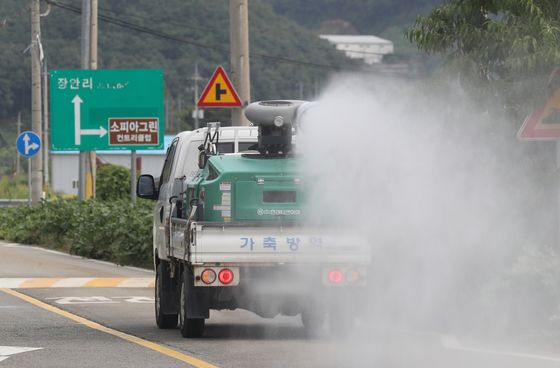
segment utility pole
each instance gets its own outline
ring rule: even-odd
[[[49,86],[48,69],[46,57],[43,54],[42,63],[42,96],[43,132],[42,138],[43,160],[43,187],[50,188],[50,176],[49,139],[50,135],[49,122],[49,108],[48,104],[49,98]],[[41,18],[50,15],[51,4],[47,4],[46,12],[40,14]]]
[[[48,98],[49,94],[48,81],[48,71],[46,58],[43,63],[43,123],[43,134],[42,138],[44,159],[44,183],[48,189],[50,188],[49,157],[49,119]]]
[[[233,108],[231,111],[232,125],[236,126],[241,125],[249,125],[249,121],[245,117],[243,113],[243,107],[250,103],[250,79],[249,56],[248,8],[248,0],[230,0],[230,47],[232,75],[232,81],[239,95],[243,105],[241,108]]]
[[[81,44],[81,65],[82,69],[89,69],[90,65],[90,35],[91,27],[90,29],[91,17],[91,4],[90,0],[82,0]],[[86,180],[87,158],[87,152],[80,150],[79,155],[79,179],[78,194],[80,200],[86,200]]]
[[[98,0],[90,0],[91,11],[90,16],[90,63],[89,68],[93,70],[97,70],[98,51],[97,53],[98,39]],[[96,187],[96,151],[89,151],[89,166],[91,177],[91,197],[95,199]]]
[[[199,100],[198,89],[198,82],[202,79],[199,74],[198,69],[198,62],[196,62],[195,65],[195,72],[193,78],[192,77],[194,84],[194,128],[195,130],[199,128],[200,126],[199,119],[198,98]]]
[[[15,174],[18,175],[20,170],[20,156],[19,152],[16,152],[16,161]],[[18,135],[18,138],[21,133],[21,112],[18,112],[17,123],[17,137]]]
[[[39,44],[40,36],[40,0],[31,0],[31,47],[30,51],[31,57],[31,74],[32,80],[31,87],[31,102],[32,124],[32,130],[40,137],[42,136],[41,91],[41,71],[40,48]],[[31,199],[33,203],[38,203],[42,197],[43,171],[42,152],[39,152],[29,160],[32,166],[31,175]]]

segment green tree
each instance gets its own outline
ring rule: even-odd
[[[547,79],[554,67],[560,64],[560,51],[557,46],[560,39],[560,3],[556,0],[448,0],[432,11],[430,15],[418,17],[414,25],[408,29],[406,35],[410,41],[416,43],[419,49],[431,53],[444,55],[449,63],[461,76],[463,81],[468,82],[471,86],[505,96],[506,103],[521,110],[525,110],[534,105],[537,99],[542,99]]]

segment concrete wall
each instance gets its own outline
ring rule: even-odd
[[[58,193],[73,194],[78,195],[79,159],[77,154],[64,153],[66,154],[52,154],[51,168],[52,190]],[[141,173],[137,174],[150,174],[156,177],[160,176],[165,158],[165,155],[144,155],[138,154],[137,157],[141,157]],[[98,154],[98,158],[105,162],[122,166],[130,169],[130,155],[116,154]]]

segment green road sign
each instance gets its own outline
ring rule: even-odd
[[[159,149],[163,148],[164,125],[164,107],[163,70],[127,69],[106,69],[104,70],[51,70],[50,76],[51,141],[53,151],[70,150],[110,150]]]

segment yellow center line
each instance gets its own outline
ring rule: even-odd
[[[79,323],[88,327],[114,336],[138,345],[142,346],[191,365],[197,368],[218,368],[216,366],[194,357],[155,343],[141,338],[118,331],[102,325],[48,304],[26,295],[11,289],[0,288],[0,291],[11,295],[43,309],[57,314]]]

